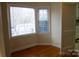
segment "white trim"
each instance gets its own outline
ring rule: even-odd
[[[53,45],[50,43],[39,43],[36,45]]]
[[[34,44],[33,44],[21,47],[22,48],[13,49],[10,53],[17,51],[18,51],[29,48],[37,45],[36,43]]]
[[[53,44],[51,45],[56,47],[61,48],[61,44],[59,43],[51,43]]]

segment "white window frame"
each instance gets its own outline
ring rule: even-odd
[[[51,25],[50,16],[51,18],[50,13],[50,7],[48,6],[39,6],[41,7],[37,8],[37,15],[38,19],[37,17],[37,23],[38,27],[37,28],[37,32],[43,34],[51,33],[51,28],[50,30],[51,26],[50,28]],[[41,9],[47,9],[48,11],[48,32],[39,32],[39,10]]]
[[[8,10],[8,22],[9,34],[9,38],[12,38],[23,36],[35,34],[37,33],[36,28],[36,23],[35,26],[35,31],[36,33],[29,34],[25,34],[14,36],[12,37],[11,28],[11,22],[10,18],[11,20],[10,15],[10,7],[20,7],[27,8],[31,8],[36,9],[32,6],[28,6],[22,5],[23,6],[16,4],[18,5],[12,4],[8,4],[7,8]],[[36,22],[36,16],[35,17],[35,24]],[[35,10],[35,15],[36,15],[36,11]]]
[[[46,10],[44,9],[48,10],[48,8],[39,8],[38,10],[38,14],[39,14],[39,10]],[[48,29],[49,27],[49,15],[47,13],[48,18],[47,23],[48,21]],[[39,32],[40,33],[48,33],[49,32],[49,28],[47,32]],[[38,25],[39,25],[39,15],[38,16]],[[39,31],[39,29],[37,30]],[[48,13],[49,13],[49,12],[48,11]],[[39,27],[39,26],[38,26],[38,27]]]
[[[23,34],[22,32],[20,33],[18,32],[18,34],[16,33],[16,31],[14,31],[16,34],[15,35],[13,35],[12,26],[11,26],[11,35],[13,38],[14,36],[19,36],[19,35],[29,35],[29,34],[33,34],[36,33],[36,29],[35,29],[35,9],[34,8],[28,8],[28,9],[32,9],[34,11],[34,28],[35,30],[34,30],[34,32],[27,33],[27,30],[26,33]],[[24,7],[17,7],[17,8],[24,8]],[[28,27],[27,29],[31,30]],[[10,17],[11,17],[11,13],[10,13]],[[17,24],[17,25],[21,25],[21,24]],[[28,23],[25,23],[24,25]],[[10,7],[11,8],[11,7]],[[14,7],[13,8],[14,8]],[[11,21],[12,21],[12,20]],[[11,24],[12,25],[12,24]],[[25,27],[26,28],[26,27]]]

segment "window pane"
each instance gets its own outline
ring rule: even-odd
[[[39,32],[48,32],[48,10],[46,9],[40,9],[39,12]]]
[[[35,30],[35,10],[33,8],[29,8],[15,7],[10,7],[10,11],[11,23],[11,32],[12,36],[16,36],[24,34],[29,34],[37,32]]]

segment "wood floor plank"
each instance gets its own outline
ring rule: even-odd
[[[13,51],[12,56],[17,57],[50,57],[57,56],[58,55],[60,51],[59,48],[51,46],[52,45],[39,45],[26,49],[20,51],[14,52]]]

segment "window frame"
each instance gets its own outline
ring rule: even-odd
[[[14,36],[12,36],[11,26],[11,22],[10,11],[10,7],[20,7],[27,8],[31,8],[36,9],[34,7],[30,6],[20,6],[12,4],[8,4],[7,8],[8,6],[7,10],[8,8],[8,26],[9,30],[8,28],[9,32],[9,38],[13,38],[18,37],[29,35],[36,34],[37,32],[36,27],[36,23],[35,26],[35,31],[36,33],[29,34],[25,34]],[[36,16],[35,17],[35,24],[36,22]],[[35,15],[36,15],[36,11],[35,10]]]
[[[38,33],[42,34],[46,34],[51,32],[51,31],[50,27],[51,29],[50,24],[51,26],[50,17],[51,17],[50,14],[50,8],[47,6],[42,6],[37,9],[37,12],[38,16],[37,14],[38,19],[37,17],[38,23],[38,28],[37,26],[38,30],[37,28],[38,32]],[[48,11],[48,32],[39,32],[39,12],[40,8],[42,10],[43,9],[47,9]]]
[[[35,29],[35,9],[34,8],[26,8],[26,10],[28,10],[29,9],[33,11],[33,14],[34,16],[33,16],[33,24],[34,26],[31,28],[35,30],[31,32],[31,31],[28,33],[28,31],[25,31],[23,29],[24,33],[21,32],[18,32],[18,30],[17,31],[14,31],[15,35],[14,35],[12,30],[13,28],[12,28],[12,23],[15,23],[15,21],[12,21],[12,19],[10,19],[11,20],[11,35],[13,38],[14,36],[19,36],[19,35],[29,35],[29,34],[33,34],[36,33],[36,29]],[[23,23],[23,27],[26,28],[26,30],[28,29],[30,30],[29,28],[25,27],[25,24],[28,25],[28,23]],[[11,8],[15,8],[15,7],[10,7],[10,18],[12,14],[11,14]],[[23,9],[23,7],[16,7],[17,8]],[[15,17],[15,18],[18,18],[16,16],[12,16],[12,18]],[[17,25],[21,25],[21,23],[20,24],[17,24]],[[29,19],[30,20],[32,21],[32,19]],[[26,12],[27,15],[29,15],[27,14],[27,11]],[[15,19],[19,21],[18,19]],[[16,28],[13,29],[16,30]],[[12,11],[12,13],[14,12]],[[20,27],[18,27],[20,29]],[[32,23],[29,23],[32,24]],[[15,11],[16,11],[16,10]],[[18,12],[18,11],[17,11]],[[23,15],[22,15],[23,16]],[[14,20],[14,19],[13,19]],[[28,19],[27,19],[28,20]],[[22,20],[21,20],[22,21]],[[24,21],[23,21],[24,22]],[[16,25],[16,24],[15,24]],[[18,33],[17,32],[18,32]]]
[[[38,10],[38,15],[39,13],[39,11],[42,10],[47,10],[47,24],[48,22],[47,26],[48,24],[47,28],[49,27],[49,23],[48,14],[48,9],[46,8],[42,8]],[[46,33],[50,30],[48,29],[47,32],[40,32],[40,29],[38,29],[39,33]],[[40,20],[40,16],[39,14],[38,17],[38,25],[40,22],[39,23]],[[44,27],[46,26],[42,26],[40,27]],[[40,28],[39,24],[38,27]]]

